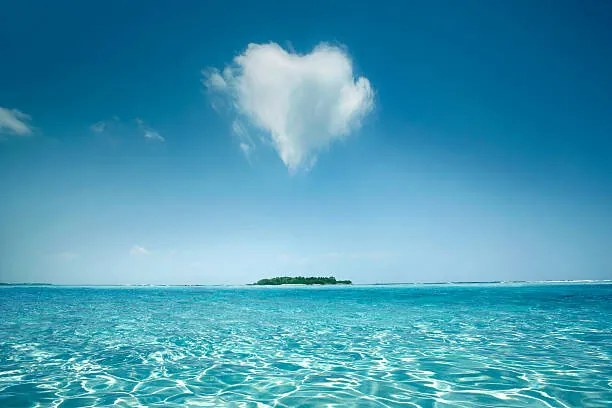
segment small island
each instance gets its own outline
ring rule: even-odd
[[[258,280],[254,285],[282,285],[293,284],[316,285],[333,285],[340,284],[349,285],[353,283],[349,280],[338,280],[334,277],[304,277],[300,276],[296,277],[288,277],[277,277]]]

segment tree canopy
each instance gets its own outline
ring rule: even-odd
[[[336,284],[349,284],[353,283],[349,280],[338,280],[334,277],[304,277],[300,276],[296,277],[277,277],[258,280],[255,284],[258,285],[273,285],[296,284],[302,284],[311,285],[315,284],[319,285]]]

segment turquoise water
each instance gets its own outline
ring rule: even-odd
[[[0,287],[0,406],[276,406],[283,407],[310,406],[518,407],[603,407],[612,406],[612,284],[512,285],[441,285],[358,287],[112,288],[30,287]]]

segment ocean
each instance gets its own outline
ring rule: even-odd
[[[0,286],[0,407],[172,406],[299,407],[335,406],[340,407],[612,407],[612,284],[584,283],[471,284],[296,287],[66,287]]]

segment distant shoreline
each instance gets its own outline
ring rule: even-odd
[[[375,283],[329,284],[293,284],[271,285],[243,284],[66,284],[44,283],[28,283],[18,282],[14,283],[0,282],[0,287],[133,287],[137,288],[158,287],[271,287],[309,287],[336,286],[345,288],[352,287],[377,286],[415,286],[474,285],[500,285],[523,284],[608,284],[612,284],[612,279],[592,280],[586,280],[549,280],[527,281],[520,280],[512,281],[461,281],[439,282],[404,282],[382,283]]]

